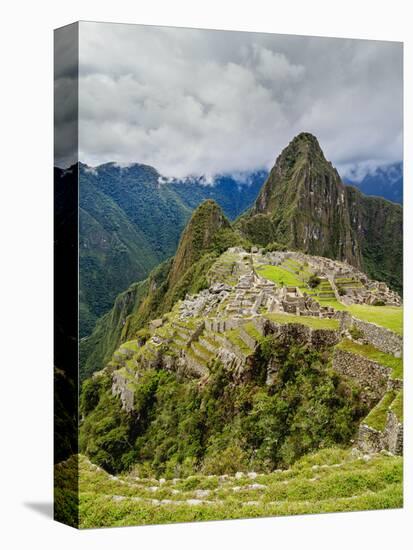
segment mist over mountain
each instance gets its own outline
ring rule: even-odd
[[[403,162],[398,162],[386,166],[378,167],[375,171],[367,173],[362,179],[353,178],[351,175],[344,178],[344,183],[355,186],[363,193],[367,195],[379,196],[403,205]]]

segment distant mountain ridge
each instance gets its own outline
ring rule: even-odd
[[[147,322],[170,311],[175,303],[187,294],[195,294],[207,286],[206,275],[218,255],[232,246],[241,246],[247,249],[252,245],[279,244],[311,254],[347,261],[358,267],[362,266],[378,280],[391,282],[396,289],[401,287],[402,256],[402,206],[377,197],[367,197],[353,187],[345,186],[331,163],[326,160],[316,138],[308,134],[300,134],[281,154],[252,207],[231,224],[218,204],[210,199],[203,202],[194,211],[181,236],[179,246],[174,257],[164,262],[154,269],[146,280],[131,285],[129,289],[118,296],[112,309],[99,320],[93,333],[80,344],[82,380],[107,362],[119,343],[133,339]]]
[[[367,173],[361,180],[357,180],[349,176],[343,178],[344,183],[357,187],[363,194],[382,197],[396,203],[403,204],[403,162],[398,162],[384,166],[378,167],[375,171]]]
[[[133,164],[123,167],[111,162],[92,168],[80,162],[79,167],[79,182],[80,218],[79,223],[81,336],[88,334],[93,328],[97,319],[111,308],[117,295],[133,282],[144,279],[155,266],[175,253],[181,234],[193,210],[204,200],[213,199],[219,204],[229,219],[233,219],[253,203],[267,174],[264,170],[241,175],[242,183],[230,175],[215,176],[213,184],[207,184],[204,177],[165,180],[154,167],[141,164]],[[63,176],[65,171],[57,169]]]

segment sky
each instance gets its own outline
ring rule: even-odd
[[[379,166],[402,160],[402,47],[401,43],[298,36],[82,22],[79,34],[79,159],[92,167],[109,161],[125,164],[136,162],[152,165],[165,177],[183,177],[191,175],[213,176],[219,173],[234,173],[272,167],[278,155],[294,136],[303,131],[316,135],[325,154],[343,176],[356,175],[356,179]]]

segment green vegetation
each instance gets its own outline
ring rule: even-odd
[[[311,288],[315,288],[319,286],[321,281],[320,278],[313,274],[314,275],[311,275],[307,282],[309,287]]]
[[[397,393],[397,394],[395,398],[390,407],[390,410],[393,411],[397,418],[399,422],[403,422],[403,390],[402,390]]]
[[[362,421],[370,427],[378,431],[383,431],[385,427],[387,419],[387,414],[390,407],[394,400],[396,395],[394,391],[387,391],[378,404],[374,407],[367,417]]]
[[[82,380],[97,370],[101,370],[107,364],[116,348],[123,342],[137,338],[147,322],[170,311],[176,302],[184,297],[188,293],[196,293],[208,286],[208,272],[223,252],[229,247],[246,245],[245,239],[237,232],[233,230],[217,204],[212,201],[206,201],[196,209],[182,235],[177,253],[173,259],[165,261],[152,271],[148,278],[131,286],[127,291],[119,295],[112,309],[99,320],[93,333],[80,342],[80,370]]]
[[[110,276],[113,266],[127,279],[136,254],[131,244],[134,238],[143,251],[142,272],[177,245],[175,236],[181,234],[176,256],[159,264],[148,276],[118,296],[113,307],[97,323],[94,332],[80,343],[82,387],[80,397],[81,502],[80,511],[82,527],[243,517],[400,506],[402,502],[402,459],[380,455],[365,459],[348,450],[363,417],[370,426],[383,430],[389,409],[402,419],[403,392],[390,391],[369,413],[362,388],[350,378],[335,372],[331,365],[333,349],[327,345],[298,344],[294,328],[282,331],[284,337],[262,336],[253,322],[218,334],[202,328],[205,318],[179,319],[179,301],[219,280],[234,285],[245,267],[234,262],[251,262],[251,254],[240,258],[228,251],[228,247],[262,245],[268,250],[303,249],[314,254],[344,259],[355,265],[367,265],[369,273],[377,272],[397,288],[399,274],[376,247],[378,226],[374,217],[389,216],[385,224],[386,251],[394,233],[398,252],[399,214],[343,190],[337,173],[326,160],[313,135],[301,133],[280,156],[254,207],[232,225],[214,200],[204,201],[194,212],[182,233],[180,224],[189,211],[176,189],[157,184],[161,200],[145,179],[159,176],[147,166],[125,171],[118,181],[125,193],[110,192],[110,175],[117,166],[100,167],[101,207],[107,219],[88,208],[82,219],[85,251],[81,266],[81,308],[84,324],[93,325],[96,306],[103,307],[102,295],[121,283]],[[279,265],[257,265],[257,273],[279,285],[297,287],[323,305],[349,311],[354,316],[402,332],[402,309],[383,306],[346,306],[338,301],[329,280],[310,271],[308,264],[288,257]],[[368,358],[390,369],[394,379],[402,378],[402,359],[347,339],[336,348]],[[340,320],[266,312],[261,306],[263,317],[280,324],[299,324],[318,330],[339,330]],[[57,494],[62,516],[73,522],[71,501],[76,494],[57,466],[62,492]],[[226,312],[245,313],[251,297],[260,293],[255,287],[237,295]],[[316,188],[329,198],[328,203],[343,205],[329,213],[315,208],[311,198]],[[345,277],[336,281],[339,293],[361,286],[360,281]],[[218,360],[216,350],[226,345],[237,357]],[[153,217],[138,231],[146,199]],[[144,199],[137,212],[132,209],[141,186]],[[88,171],[84,184],[93,190],[95,175]],[[75,452],[71,441],[61,441],[66,455]],[[106,280],[94,278],[94,272],[107,266]],[[185,345],[188,361],[173,361]],[[354,220],[350,222],[345,210],[353,199]],[[358,201],[362,201],[368,219],[361,220]],[[147,323],[154,318],[162,318],[158,329]],[[354,326],[349,329],[355,339],[362,335]],[[223,315],[232,295],[218,309]],[[107,255],[107,238],[116,259]],[[211,319],[218,311],[205,309]],[[235,472],[257,472],[250,477]],[[93,295],[93,286],[96,282],[101,286]]]
[[[351,336],[354,340],[357,340],[363,337],[363,333],[356,325],[352,325],[349,329],[349,332]]]
[[[236,227],[254,244],[266,246],[273,242],[281,243],[291,250],[297,249],[310,254],[344,260],[359,267],[375,280],[385,281],[391,287],[400,292],[402,288],[402,207],[378,197],[365,196],[354,187],[344,186],[336,170],[326,159],[315,137],[307,133],[301,133],[292,140],[279,156],[275,167],[270,173],[253,206],[237,220]],[[319,212],[314,207],[315,199],[320,206]],[[342,207],[336,208],[339,200]],[[315,189],[318,197],[313,197]]]
[[[359,344],[350,340],[344,340],[335,347],[338,349],[363,356],[384,366],[389,367],[392,371],[392,377],[394,378],[403,379],[403,359],[395,357],[394,356],[383,352],[368,344]]]
[[[339,311],[348,311],[355,317],[362,320],[374,323],[389,329],[400,335],[403,331],[403,308],[394,306],[373,306],[357,304],[347,306],[341,303],[334,297],[324,297],[322,292],[315,294],[311,291],[303,280],[297,275],[280,266],[264,265],[256,268],[259,275],[282,286],[295,286],[308,293],[322,305],[332,307]],[[328,282],[328,286],[323,287],[326,292],[331,287]]]
[[[80,243],[80,336],[84,337],[92,332],[97,319],[109,310],[118,294],[134,282],[145,279],[154,267],[175,253],[181,233],[193,210],[206,199],[211,198],[217,201],[229,218],[233,219],[253,203],[266,176],[265,171],[251,174],[250,185],[240,185],[230,177],[221,177],[212,185],[205,185],[200,181],[175,181],[159,184],[159,174],[153,167],[137,164],[122,169],[113,162],[91,169],[81,163],[79,167],[79,189],[80,211],[79,229]],[[60,180],[65,173],[57,169]]]
[[[306,288],[305,283],[295,274],[289,271],[282,267],[278,266],[267,265],[264,265],[256,267],[258,274],[267,279],[271,281],[276,283],[281,286],[296,286],[300,288]]]
[[[169,186],[158,186],[159,174],[151,167],[140,165],[124,169],[110,162],[92,171],[81,165],[79,172],[79,193],[80,209],[79,232],[80,270],[80,299],[83,314],[80,318],[81,336],[85,336],[92,330],[95,320],[110,309],[117,295],[134,282],[145,279],[153,268],[175,252],[180,235],[192,211]]]
[[[119,478],[110,478],[103,470],[99,470],[84,457],[80,457],[80,524],[82,528],[223,519],[374,509],[398,508],[403,505],[402,475],[403,471],[402,458],[378,455],[368,461],[353,455],[350,451],[337,448],[327,448],[313,454],[307,455],[290,469],[266,474],[259,474],[255,479],[243,478],[198,475],[174,481],[168,479],[164,482],[141,476],[137,479],[134,471]]]
[[[106,374],[88,379],[84,384],[81,399],[81,414],[84,419],[80,429],[80,444],[82,452],[111,473],[122,471],[137,463],[151,475],[180,476],[206,469],[212,473],[228,463],[227,449],[238,447],[242,452],[233,466],[267,471],[292,464],[298,458],[319,447],[347,443],[353,435],[358,421],[365,412],[357,389],[330,369],[328,354],[294,346],[281,346],[272,336],[262,340],[241,381],[236,372],[227,372],[219,362],[210,364],[211,374],[206,384],[200,387],[196,381],[180,378],[172,373],[150,369],[142,372],[138,378],[131,377],[130,386],[135,393],[133,414],[127,414],[122,410],[120,400],[112,395],[110,374]],[[266,371],[269,360],[279,365],[273,386],[266,386]],[[229,338],[238,336],[230,331]],[[246,345],[235,339],[236,345]]]
[[[249,347],[242,339],[239,334],[239,330],[237,327],[236,329],[228,330],[225,334],[226,338],[233,344],[240,349],[241,352],[245,355],[249,355],[252,351]]]

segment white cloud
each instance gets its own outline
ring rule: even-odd
[[[402,53],[400,44],[391,43],[232,32],[226,32],[108,24],[80,23],[80,159],[91,165],[112,161],[123,163],[137,162],[152,165],[165,177],[238,172],[271,166],[282,148],[300,131],[310,131],[318,137],[327,157],[344,173],[363,163],[373,166],[402,159]]]

